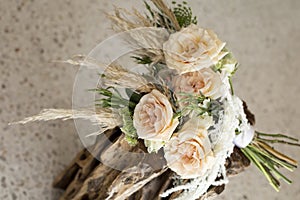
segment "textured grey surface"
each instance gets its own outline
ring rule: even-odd
[[[81,147],[72,122],[31,123],[25,126],[20,125],[9,127],[6,123],[38,113],[42,108],[71,108],[72,88],[77,68],[63,64],[52,63],[51,60],[57,60],[66,59],[72,55],[79,53],[86,54],[97,44],[112,33],[108,21],[104,19],[103,10],[112,10],[113,4],[129,8],[133,6],[142,7],[139,0],[121,1],[89,0],[85,1],[75,0],[64,1],[60,0],[18,0],[8,1],[0,0],[0,7],[0,132],[0,199],[18,199],[22,200],[49,199],[56,199],[60,192],[51,188],[51,183],[53,179],[68,163]],[[245,1],[233,0],[222,1],[218,0],[192,0],[191,4],[201,26],[214,29],[222,40],[226,41],[238,59],[241,65],[234,81],[237,94],[248,102],[250,109],[256,114],[257,122],[256,128],[264,131],[289,133],[300,138],[300,111],[299,107],[300,97],[299,79],[300,75],[300,23],[300,1],[294,0],[264,0]],[[280,193],[274,192],[262,175],[252,166],[247,172],[231,179],[226,191],[219,199],[229,200],[258,199],[300,199],[300,174],[298,169],[293,174],[286,172],[295,181],[292,186],[283,185]],[[300,160],[299,149],[282,146],[280,149]]]

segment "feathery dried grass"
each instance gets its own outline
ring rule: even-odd
[[[99,133],[97,134],[99,134],[109,129],[116,128],[114,127],[119,126],[122,124],[122,120],[119,114],[112,112],[112,110],[108,109],[102,109],[97,108],[96,112],[91,110],[82,110],[60,109],[46,109],[42,110],[39,114],[34,116],[28,117],[20,121],[16,122],[10,123],[10,125],[19,124],[25,124],[30,122],[41,121],[47,121],[60,119],[66,121],[64,120],[75,119],[82,119],[91,121],[94,125],[99,125],[101,129]]]
[[[65,61],[59,61],[66,63],[78,66],[85,66],[89,67],[98,68],[105,72],[103,72],[103,77],[101,78],[102,82],[105,86],[110,87],[108,86],[119,88],[130,88],[134,89],[143,88],[148,84],[148,81],[141,75],[134,72],[132,72],[124,68],[118,64],[113,63],[109,65],[102,63],[100,63],[93,59],[83,55],[77,55]]]
[[[149,57],[153,63],[164,62],[164,58],[163,45],[168,39],[169,37],[169,33],[166,29],[151,27],[150,28],[144,29],[137,29],[128,33],[130,37],[128,41],[130,45],[137,49],[136,53],[142,55],[141,57]]]
[[[163,0],[151,0],[155,5],[161,12],[162,13],[170,20],[174,27],[176,31],[179,31],[181,28],[178,22],[176,17],[171,9],[167,6]]]
[[[153,22],[146,17],[142,15],[139,11],[135,9],[131,12],[126,9],[122,8],[115,7],[114,12],[114,14],[112,14],[106,13],[107,17],[113,22],[113,29],[119,32],[127,31],[138,28],[147,27],[151,27],[155,26]]]
[[[131,72],[117,64],[111,64],[105,71],[102,80],[104,85],[119,88],[129,88],[136,89],[144,87],[148,84],[148,82],[142,75],[132,72]]]
[[[71,57],[70,59],[63,61],[57,60],[52,62],[65,63],[70,64],[76,66],[84,66],[89,68],[96,69],[102,66],[105,66],[105,64],[98,61],[92,58],[85,55],[78,54]]]
[[[164,55],[162,51],[162,44],[168,40],[169,35],[168,31],[161,28],[156,28],[156,22],[159,21],[159,17],[156,12],[153,20],[145,16],[135,9],[132,9],[132,12],[125,9],[115,7],[115,11],[114,14],[107,14],[107,16],[113,23],[113,29],[119,32],[129,31],[125,39],[129,45],[137,49],[137,53],[148,57],[155,63],[159,62],[164,60]]]

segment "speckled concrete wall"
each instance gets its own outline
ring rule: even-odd
[[[75,54],[80,53],[86,54],[97,44],[112,34],[108,21],[104,19],[103,10],[112,10],[114,4],[129,8],[133,6],[142,7],[141,0],[114,0],[110,1],[100,0],[14,0],[8,1],[0,0],[0,139],[0,200],[18,199],[23,200],[57,199],[60,192],[51,188],[51,183],[54,177],[63,169],[82,146],[76,134],[73,123],[56,121],[48,123],[34,123],[24,126],[20,125],[9,127],[8,122],[38,113],[43,108],[71,108],[72,88],[77,68],[63,64],[54,63],[50,60],[57,60],[66,59]],[[300,1],[294,0],[254,0],[250,1],[230,0],[190,0],[194,11],[199,17],[199,25],[214,29],[222,39],[227,42],[241,64],[240,68],[234,80],[237,94],[248,102],[250,108],[257,116],[257,129],[265,131],[289,133],[300,138],[300,111],[299,107],[300,97],[299,79],[300,75],[300,23]],[[294,174],[286,173],[296,182],[290,186],[283,184],[281,193],[274,192],[262,175],[258,174],[255,168],[251,167],[248,171],[232,179],[226,190],[219,198],[224,200],[247,199],[251,200],[272,199],[285,200],[300,199],[300,174],[298,169]],[[288,148],[284,146],[280,149],[300,160],[299,149],[295,148]]]

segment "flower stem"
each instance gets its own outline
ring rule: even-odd
[[[277,151],[267,144],[263,142],[259,141],[257,141],[257,144],[270,153],[276,157],[278,157],[278,158],[287,162],[295,166],[297,166],[297,161],[296,161],[293,159]]]
[[[283,167],[292,172],[295,167],[296,169],[296,166],[292,165],[291,164],[279,159],[276,157],[275,157],[266,151],[263,150],[255,146],[251,145],[249,145],[249,148],[251,148],[251,150],[256,152],[257,154],[261,154],[263,155],[274,162],[275,163],[282,167]]]
[[[261,163],[266,167],[274,174],[275,174],[275,177],[276,175],[278,179],[282,178],[286,183],[290,184],[293,182],[290,180],[282,174],[274,167],[274,163],[270,160],[269,159],[268,157],[264,157],[264,156],[260,154],[256,154],[256,156]]]
[[[233,94],[234,96],[234,91],[232,82],[232,78],[230,76],[229,79],[229,83],[232,96]]]
[[[271,134],[263,133],[256,131],[256,132],[258,135],[259,136],[273,137],[276,138],[284,138],[294,141],[298,142],[299,140],[295,138],[285,135],[281,134]]]
[[[294,146],[299,146],[300,148],[300,144],[298,143],[287,142],[287,141],[275,139],[276,140],[272,140],[258,137],[257,140],[262,142],[273,143],[271,144],[275,143],[279,143],[286,144]]]
[[[257,154],[253,152],[248,147],[241,149],[244,154],[245,154],[247,158],[253,162],[258,168],[266,177],[269,182],[278,193],[280,185],[280,183],[279,182],[266,167],[262,165],[262,164],[257,157]]]

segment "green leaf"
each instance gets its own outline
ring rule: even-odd
[[[123,126],[121,128],[122,132],[125,134],[125,138],[127,142],[131,145],[135,146],[137,144],[137,140],[138,138],[136,130],[134,126],[133,125],[132,114],[128,108],[129,107],[126,107],[122,109],[121,108],[120,113],[122,117],[123,122]]]
[[[125,91],[129,99],[129,101],[134,102],[132,103],[138,104],[142,96],[142,95],[132,90],[133,89],[126,88]]]
[[[134,58],[138,64],[151,64],[153,62],[150,57],[146,56],[139,57],[137,56],[133,56],[130,58]]]
[[[138,140],[135,138],[125,135],[125,139],[128,143],[130,146],[136,146],[138,144]]]

